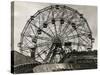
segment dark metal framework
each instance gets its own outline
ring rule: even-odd
[[[21,34],[21,42],[19,43],[20,47],[20,49],[21,53],[25,54],[29,52],[31,57],[36,61],[40,62],[41,63],[57,63],[62,62],[61,60],[66,56],[68,52],[70,52],[74,50],[79,51],[87,51],[92,49],[92,44],[94,40],[92,37],[92,33],[89,26],[87,21],[83,16],[83,14],[81,14],[76,10],[67,6],[63,5],[52,5],[38,11],[32,16],[30,18],[27,22]]]

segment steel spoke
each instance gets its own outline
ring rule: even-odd
[[[57,28],[56,28],[56,24],[55,23],[53,24],[55,31],[57,37]],[[52,19],[56,20],[54,18],[54,11],[52,10]],[[56,21],[55,21],[56,22]]]
[[[68,35],[73,32],[75,29],[71,28],[70,30],[66,32],[65,30],[66,33],[70,32],[70,33],[65,35]],[[79,27],[82,25],[77,25],[77,28],[76,29]],[[63,33],[62,37],[64,35]]]
[[[53,36],[55,36],[53,32],[49,26],[48,24],[49,31],[50,30],[52,32]]]
[[[62,37],[64,35],[70,25],[66,24],[67,25],[63,28],[62,33],[60,33]]]
[[[79,31],[84,31],[86,33],[91,33],[82,29],[78,28]]]
[[[89,45],[88,42],[81,37],[78,38],[80,38],[87,44]]]
[[[36,35],[32,27],[33,26],[30,26],[34,34]]]
[[[47,18],[47,22],[49,20],[50,14],[52,11],[50,10],[48,15]]]
[[[73,45],[85,46],[87,45],[80,43],[72,42]]]
[[[39,54],[43,54],[43,52],[44,52],[46,48],[44,48],[39,52],[37,53]]]
[[[69,39],[68,40],[74,39],[82,36],[87,36],[87,34],[83,33],[82,34],[78,34],[70,36],[68,36]]]
[[[37,47],[41,47],[45,46],[50,45],[51,42],[45,42],[37,44]]]
[[[25,37],[27,40],[28,41],[33,45],[34,45],[32,41],[31,41],[26,37]]]
[[[61,33],[62,25],[61,23],[59,26],[59,31],[57,32]],[[65,10],[64,12],[63,10],[61,17],[63,18]]]
[[[37,40],[38,39],[44,40],[51,41],[51,39],[47,37],[36,36]]]
[[[41,29],[41,31],[48,35],[48,36],[52,38],[52,36],[48,33],[43,30],[35,25],[36,24],[31,24],[34,26],[38,29]]]

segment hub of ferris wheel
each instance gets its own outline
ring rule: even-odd
[[[74,50],[79,51],[87,51],[92,49],[93,41],[94,43],[94,38],[92,37],[92,33],[87,21],[84,17],[83,14],[81,14],[76,10],[67,6],[63,5],[52,5],[38,11],[33,15],[30,18],[27,22],[21,34],[21,39],[19,44],[21,53],[23,54],[27,54],[27,53],[31,54],[29,56],[33,58],[36,62],[37,61],[41,63],[55,63],[64,62],[62,61],[61,61],[67,54],[68,53]]]

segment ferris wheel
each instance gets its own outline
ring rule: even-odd
[[[83,14],[81,14],[76,10],[67,6],[63,5],[52,5],[38,11],[33,15],[30,18],[27,22],[21,34],[20,46],[20,50],[24,55],[25,51],[27,53],[29,52],[31,57],[36,61],[40,62],[41,63],[57,63],[61,62],[61,58],[62,60],[67,54],[68,53],[74,50],[79,51],[87,51],[92,49],[92,44],[94,40],[92,37],[92,33],[89,26],[87,21],[83,16]]]

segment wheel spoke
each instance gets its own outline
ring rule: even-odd
[[[57,33],[56,22],[55,24],[56,20],[54,18],[54,12],[52,10],[52,19],[54,22],[53,27],[54,25],[55,32],[57,37]]]
[[[46,48],[43,48],[40,52],[36,53],[42,55],[45,50],[46,52]]]
[[[58,30],[59,34],[61,33],[62,25],[61,23],[59,26],[59,32]]]
[[[73,33],[73,29],[71,29],[68,31],[64,34],[63,33],[63,37],[65,35],[64,39],[65,38],[67,37],[68,38],[69,37],[68,34],[69,36],[68,32]]]
[[[73,45],[85,46],[86,48],[87,45],[80,43],[72,42]]]
[[[57,33],[56,24],[54,24],[54,27],[56,35],[57,37]]]
[[[63,36],[65,33],[66,32],[67,34],[66,35],[70,35],[75,29],[72,28],[68,31],[67,32],[65,31],[62,36]],[[77,28],[76,29],[82,25],[77,25]],[[68,34],[69,33],[69,34]]]
[[[37,57],[34,58],[38,58],[38,57],[42,59],[43,62],[44,60],[39,53],[38,55],[37,53]]]
[[[49,31],[50,30],[53,35],[54,37],[55,35],[49,26],[48,24]]]
[[[47,37],[36,36],[37,40],[38,39],[44,40],[51,41],[51,39]]]
[[[24,41],[25,43],[23,47],[21,47],[21,49],[22,51],[30,49],[29,48],[29,43],[25,42],[25,39]]]
[[[52,44],[48,54],[45,59],[44,61],[46,62],[49,58],[50,60],[50,57],[53,51],[52,48],[54,47],[53,44]]]
[[[67,30],[70,25],[66,24],[67,25],[63,28],[62,33],[59,34],[62,36],[63,36]]]
[[[77,29],[81,32],[82,31],[86,33],[91,33],[82,29],[79,28]]]
[[[87,41],[81,37],[78,37],[81,39],[87,44],[89,45]]]
[[[26,37],[25,37],[30,44],[34,45],[32,41],[31,41]]]
[[[40,28],[36,26],[37,25],[30,23],[38,29],[41,29],[42,32],[46,34],[50,37],[52,38],[52,36],[51,35]]]
[[[46,46],[51,44],[51,42],[45,42],[37,44],[37,47],[41,47]]]
[[[30,26],[32,30],[32,32],[36,35],[34,30],[33,30],[32,26]]]
[[[62,26],[61,22],[59,26],[59,31],[57,32],[61,33]],[[61,16],[61,17],[64,21],[63,16],[64,18],[64,9]]]
[[[48,16],[47,17],[47,21],[49,21],[50,14],[52,11],[50,9]]]
[[[79,38],[81,36],[87,36],[87,34],[83,33],[82,34],[78,34],[70,36],[66,36],[68,37],[68,40],[75,39],[75,38]],[[64,39],[66,38],[65,36]],[[66,39],[65,41],[67,41]]]

